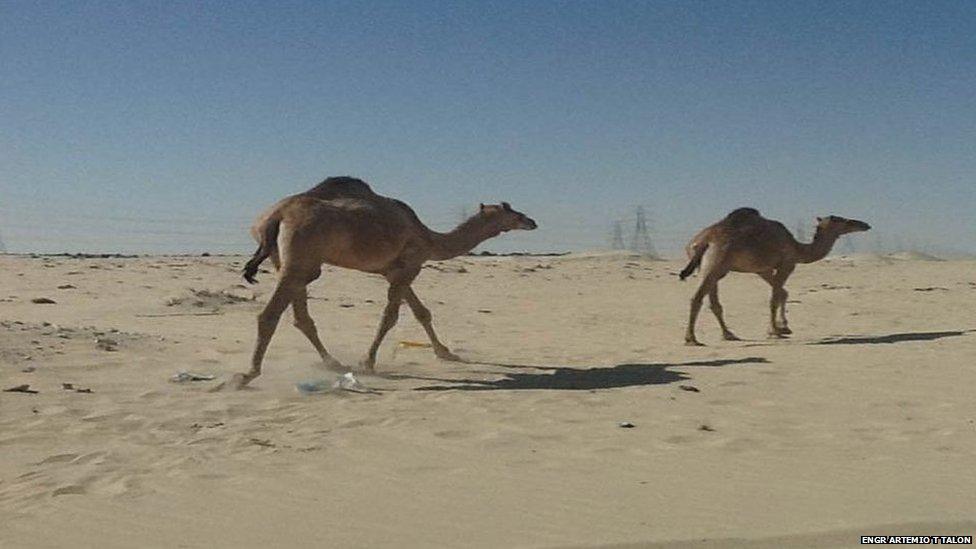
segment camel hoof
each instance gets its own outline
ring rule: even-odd
[[[778,330],[780,334],[789,335],[793,333],[793,331],[788,327],[782,327]]]
[[[686,340],[685,342],[685,346],[696,346],[701,347],[705,346],[705,345],[696,340]]]
[[[246,387],[250,380],[245,374],[237,373],[232,375],[230,379],[221,383],[209,391],[211,392],[232,391],[241,390]]]
[[[741,339],[734,334],[730,332],[723,335],[723,339],[727,341],[741,341]]]
[[[440,351],[434,351],[437,357],[442,360],[456,362],[463,362],[463,359],[459,356],[447,349],[444,349]]]
[[[336,359],[332,357],[327,357],[322,359],[321,367],[328,371],[332,372],[341,373],[346,373],[350,371],[350,369],[344,366],[341,362]]]
[[[367,373],[375,373],[375,359],[365,358],[359,362],[359,366]]]
[[[767,335],[767,339],[787,339],[786,336],[781,333],[777,332],[773,333],[768,333]]]

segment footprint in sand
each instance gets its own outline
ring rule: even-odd
[[[106,460],[104,458],[108,455],[107,452],[101,451],[96,451],[80,455],[69,462],[74,465],[86,464],[94,462],[98,463],[102,463]]]
[[[71,462],[79,457],[79,454],[71,453],[64,453],[50,456],[40,461],[35,463],[35,465],[44,465],[56,463],[62,463]]]
[[[86,493],[86,489],[84,486],[76,484],[72,484],[57,488],[51,492],[52,497],[56,497],[66,495],[83,495]]]
[[[692,439],[690,437],[681,435],[677,435],[664,438],[663,441],[669,444],[675,444],[677,445],[690,443]]]
[[[470,438],[474,435],[472,432],[463,430],[443,430],[432,433],[437,437],[445,439],[461,439]]]
[[[122,477],[106,483],[99,491],[112,496],[120,496],[132,493],[140,489],[141,483],[137,480],[133,478]]]

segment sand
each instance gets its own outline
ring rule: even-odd
[[[860,535],[976,535],[976,318],[976,262],[847,258],[800,266],[789,284],[792,339],[766,340],[768,287],[754,275],[731,275],[720,288],[728,322],[743,342],[723,342],[707,306],[700,317],[701,349],[682,345],[687,302],[697,280],[677,281],[678,262],[652,262],[609,253],[548,258],[464,258],[431,265],[415,284],[445,342],[469,363],[441,362],[428,349],[396,346],[398,341],[425,341],[423,330],[405,308],[380,353],[377,376],[359,376],[380,394],[299,394],[294,384],[322,377],[313,349],[287,320],[280,325],[261,376],[248,391],[209,393],[216,382],[171,383],[169,377],[183,370],[226,377],[246,368],[255,330],[254,317],[273,286],[269,273],[258,286],[240,286],[240,257],[93,259],[0,257],[0,389],[26,384],[39,393],[0,393],[0,547],[845,547],[858,545]],[[338,359],[355,365],[371,339],[386,295],[383,280],[333,268],[310,287],[311,307],[324,341]]]

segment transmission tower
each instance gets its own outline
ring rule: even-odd
[[[657,255],[650,237],[646,216],[643,206],[636,207],[636,220],[631,249],[632,251],[654,257],[658,256]]]
[[[613,224],[611,242],[611,249],[616,250],[621,250],[625,248],[623,233],[623,225],[621,221],[617,220]]]

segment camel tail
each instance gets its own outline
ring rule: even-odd
[[[276,217],[272,217],[266,221],[264,225],[260,230],[260,240],[259,245],[253,256],[246,264],[243,270],[243,276],[246,281],[252,284],[256,284],[258,282],[255,276],[257,274],[260,264],[272,254],[277,246],[277,240],[281,219]]]
[[[679,278],[683,281],[696,271],[700,266],[704,254],[708,247],[707,242],[705,244],[695,247],[695,251],[693,256],[688,264],[679,274]]]

